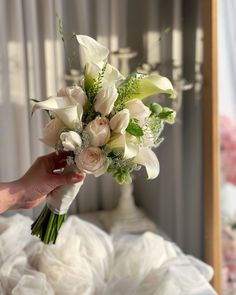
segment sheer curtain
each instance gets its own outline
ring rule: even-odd
[[[40,141],[42,127],[46,120],[42,113],[36,113],[31,119],[30,112],[29,98],[41,99],[54,94],[65,82],[65,74],[69,69],[65,59],[63,45],[57,33],[57,13],[63,21],[65,37],[69,39],[72,32],[89,35],[110,48],[111,51],[116,51],[120,48],[129,47],[139,53],[130,63],[130,70],[135,69],[140,62],[156,64],[163,74],[178,82],[184,72],[185,78],[194,83],[196,73],[195,69],[198,19],[198,9],[193,9],[188,5],[198,2],[183,0],[150,0],[146,1],[138,0],[45,0],[41,1],[25,0],[0,0],[0,82],[0,180],[5,181],[17,178],[26,170],[37,156],[48,151]],[[161,165],[161,173],[157,180],[147,182],[142,171],[135,179],[135,196],[137,204],[143,207],[152,219],[157,223],[184,249],[198,256],[202,254],[201,241],[202,228],[201,219],[201,191],[200,142],[195,143],[201,136],[199,132],[200,108],[199,100],[194,89],[190,95],[184,96],[183,108],[174,127],[168,127],[164,133],[165,141],[157,152]],[[116,206],[119,196],[119,188],[108,175],[98,179],[88,176],[79,196],[72,206],[71,213],[112,208]],[[72,43],[65,48],[66,55],[75,55],[72,67],[79,69],[78,49]],[[22,212],[35,218],[40,208]],[[196,147],[193,151],[185,134],[191,135],[197,132],[197,137],[190,139],[191,145]],[[196,165],[190,177],[183,169],[184,164],[188,172],[192,165]],[[113,55],[110,62],[118,67],[120,61]],[[194,123],[186,128],[182,118]],[[197,112],[191,118],[188,113],[195,112],[197,107]],[[195,214],[195,221],[191,221],[191,213]],[[183,60],[189,65],[183,69]],[[188,30],[182,28],[182,24],[187,25]],[[189,42],[184,38],[190,38]]]
[[[235,81],[236,77],[236,57],[235,53],[236,45],[236,25],[235,20],[236,6],[236,2],[233,0],[220,0],[219,3],[219,104],[219,108],[220,114],[229,116],[236,119],[236,85]]]

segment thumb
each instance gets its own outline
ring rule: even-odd
[[[74,184],[83,181],[85,177],[85,174],[83,173],[69,172],[65,174],[61,174],[53,175],[52,178],[53,186],[56,187],[69,184]]]

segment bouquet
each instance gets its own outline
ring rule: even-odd
[[[62,88],[56,95],[45,100],[34,103],[32,113],[40,109],[46,110],[51,119],[44,129],[42,141],[49,146],[54,148],[56,152],[69,151],[68,162],[64,173],[71,170],[78,170],[98,177],[107,172],[111,174],[119,184],[132,183],[131,173],[142,166],[146,168],[148,179],[155,179],[159,173],[159,162],[152,149],[158,146],[162,141],[160,135],[166,123],[173,124],[175,119],[175,113],[171,108],[163,107],[157,103],[144,104],[142,100],[149,96],[161,93],[168,94],[170,98],[176,98],[171,82],[166,78],[156,74],[147,75],[136,72],[132,73],[126,77],[122,76],[119,71],[107,62],[109,50],[90,37],[83,35],[75,35],[85,64],[83,77],[80,82],[72,87]],[[32,224],[32,234],[40,237],[44,243],[55,243],[59,231],[71,203],[76,196],[82,184],[78,184],[61,186],[53,191],[47,199],[47,203],[37,220]]]

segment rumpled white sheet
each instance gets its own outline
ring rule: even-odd
[[[197,259],[180,254],[178,249],[172,243],[153,233],[147,233],[139,235],[110,236],[95,226],[74,216],[69,217],[62,228],[56,245],[45,246],[36,238],[30,236],[30,226],[32,222],[29,218],[19,215],[15,215],[9,218],[0,217],[0,295],[7,295],[42,295],[81,295],[183,295],[206,295],[217,294],[206,281],[211,279],[213,273],[211,268]]]

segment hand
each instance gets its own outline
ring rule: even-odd
[[[56,153],[51,153],[51,154],[39,157],[23,177],[13,182],[2,184],[0,186],[0,212],[10,209],[15,209],[22,208],[26,209],[35,207],[45,200],[45,199],[49,193],[59,186],[67,184],[71,184],[79,182],[83,180],[85,176],[83,173],[72,172],[65,174],[59,174],[54,170],[63,169],[66,165],[66,158],[69,153],[61,153],[57,156]],[[6,201],[5,208],[4,207],[4,198]]]

